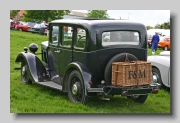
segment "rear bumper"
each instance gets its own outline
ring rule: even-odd
[[[154,94],[156,94],[158,91],[158,87],[159,89],[160,84],[156,83],[157,84],[151,84],[147,86],[133,87],[122,87],[110,86],[106,86],[99,88],[88,88],[87,91],[89,93],[94,92],[99,93],[103,93],[105,95],[121,95],[125,96],[136,95]]]

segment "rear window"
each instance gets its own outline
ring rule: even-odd
[[[116,45],[126,44],[133,45],[139,45],[140,41],[140,37],[139,32],[133,31],[110,31],[108,32],[103,32],[102,35],[102,44],[103,46]]]

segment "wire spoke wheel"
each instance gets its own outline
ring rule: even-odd
[[[83,91],[83,89],[80,81],[78,77],[76,76],[75,75],[71,81],[70,88],[71,86],[71,92],[73,99],[77,102],[81,102],[83,98],[82,99],[83,95],[82,89]]]
[[[28,73],[28,67],[26,63],[24,62],[22,62],[21,65],[21,80],[23,84],[32,84],[32,82],[29,78]]]
[[[80,103],[87,104],[88,100],[88,99],[85,95],[85,90],[83,84],[82,78],[79,72],[75,70],[74,72],[73,70],[69,76],[68,83],[68,96],[70,100],[71,101],[75,103]]]

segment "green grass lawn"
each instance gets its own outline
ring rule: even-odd
[[[10,33],[10,112],[13,113],[123,113],[121,114],[128,113],[146,113],[170,113],[170,93],[165,90],[160,90],[157,95],[149,94],[148,98],[144,104],[136,103],[129,99],[125,97],[119,96],[110,97],[110,101],[101,100],[97,97],[93,97],[87,105],[77,104],[70,102],[66,93],[47,87],[42,86],[34,83],[31,85],[25,85],[21,83],[20,75],[20,71],[13,70],[13,68],[19,66],[20,64],[14,62],[18,54],[23,51],[24,46],[28,47],[30,43],[37,43],[39,47],[40,52],[40,45],[42,41],[48,40],[48,36],[42,36],[37,34],[33,34],[26,32],[22,32],[11,30]],[[151,50],[149,50],[147,54],[151,55]],[[158,53],[163,50],[158,50],[157,54]]]

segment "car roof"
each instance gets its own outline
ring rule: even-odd
[[[79,24],[83,24],[83,25],[85,24],[93,26],[94,25],[109,25],[107,24],[112,25],[130,25],[128,24],[133,25],[137,25],[146,26],[143,24],[138,22],[127,20],[123,20],[107,19],[58,19],[60,20],[56,20],[49,22],[52,23],[64,23]]]

